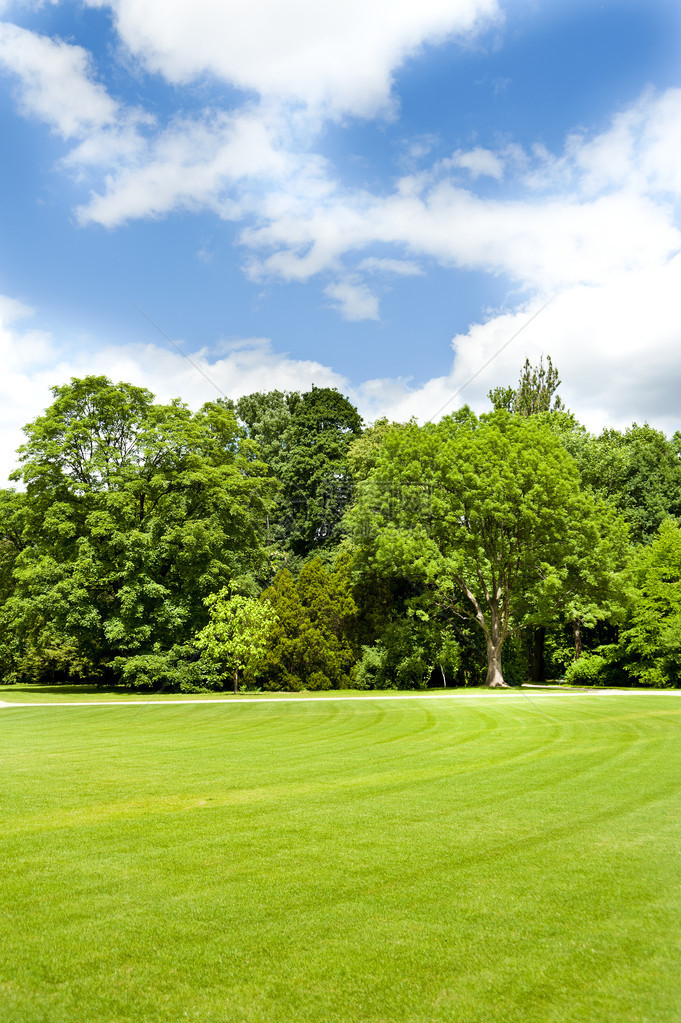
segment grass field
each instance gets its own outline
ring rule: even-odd
[[[147,706],[40,707],[51,694],[0,690],[0,701],[35,700],[35,706],[0,708],[0,864],[0,1019],[5,1023],[305,1023],[679,1023],[681,1011],[681,693],[483,695],[472,699],[374,699]]]

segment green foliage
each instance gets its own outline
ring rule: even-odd
[[[350,443],[361,434],[362,422],[356,408],[334,388],[314,388],[302,394],[274,391],[264,394],[251,394],[236,402],[236,410],[246,429],[248,437],[254,441],[279,485],[269,513],[270,560],[274,564],[292,564],[304,562],[311,554],[333,549],[340,541],[342,515],[351,497],[352,489],[347,457]]]
[[[258,456],[267,464],[274,473],[281,469],[282,462],[285,457],[286,446],[285,439],[290,428],[292,411],[301,399],[297,392],[289,393],[274,390],[267,392],[256,392],[239,398],[233,405],[225,403],[234,408],[239,419],[244,425],[246,434],[255,444]]]
[[[341,519],[352,493],[347,457],[349,445],[361,432],[361,418],[352,404],[333,388],[314,388],[303,395],[293,410],[290,425],[285,435],[286,457],[282,464],[280,476],[281,488],[280,508],[283,514],[287,548],[296,556],[305,557],[313,552],[336,545],[341,538]]]
[[[533,367],[527,358],[523,368],[518,385],[515,389],[511,387],[498,387],[490,391],[488,395],[496,411],[506,410],[511,413],[526,416],[549,412],[560,412],[565,409],[559,396],[555,393],[560,383],[557,370],[553,365],[551,357],[547,355],[547,363],[545,367],[542,355],[538,367]]]
[[[13,665],[20,674],[26,656],[37,657],[53,647],[55,635],[61,645],[76,646],[79,658],[91,662],[98,677],[110,680],[121,657],[158,654],[186,640],[206,622],[205,596],[262,564],[263,501],[268,485],[263,466],[241,451],[240,433],[233,413],[218,404],[208,404],[195,414],[178,401],[159,406],[147,390],[92,376],[53,389],[55,400],[45,413],[25,428],[27,440],[20,450],[21,468],[16,474],[27,487],[22,507],[14,502],[15,539],[5,541],[5,565],[11,558],[12,591],[0,613],[0,628],[13,637]],[[50,657],[45,655],[45,676],[51,675]]]
[[[583,482],[595,492],[608,499],[628,524],[632,541],[636,543],[650,543],[666,517],[681,517],[681,434],[677,434],[671,439],[646,424],[642,426],[635,424],[624,432],[609,429],[596,438],[583,435],[580,442],[573,445]]]
[[[361,656],[355,665],[352,674],[352,682],[353,688],[362,689],[376,689],[393,688],[387,684],[387,673],[385,669],[386,650],[383,646],[378,644],[373,646],[366,645],[362,647]]]
[[[528,616],[526,657],[517,648],[512,665],[507,653],[508,669],[518,681],[527,672],[534,681],[543,681],[546,676],[545,646],[546,626],[560,630],[562,622],[571,623],[574,636],[573,648],[566,658],[570,661],[581,652],[581,635],[583,628],[593,628],[596,623],[606,619],[615,620],[622,614],[621,572],[626,560],[629,543],[625,522],[596,490],[587,530],[573,532],[568,541],[562,576],[546,587],[544,606],[540,613]],[[527,358],[517,388],[498,388],[488,393],[496,410],[504,409],[516,415],[540,417],[543,424],[558,438],[569,453],[583,466],[585,453],[590,443],[589,435],[564,408],[561,400],[555,393],[561,382],[549,356],[545,368],[542,356],[538,367],[533,368]]]
[[[629,618],[621,634],[621,641],[627,670],[640,684],[648,686],[681,687],[681,528],[675,520],[669,519],[663,522],[650,546],[639,548],[633,555],[630,568],[632,580],[631,607]]]
[[[230,595],[226,588],[217,593],[209,595],[205,601],[210,613],[209,623],[195,636],[195,644],[214,664],[228,666],[233,673],[235,694],[238,690],[239,671],[244,672],[252,679],[263,665],[270,640],[277,623],[276,613],[268,601],[240,595]]]
[[[348,556],[341,556],[330,571],[317,556],[305,564],[297,580],[285,569],[280,571],[269,588],[264,591],[263,598],[271,603],[277,615],[277,622],[272,631],[267,653],[260,671],[263,688],[299,690],[307,689],[345,688],[349,683],[349,672],[354,660],[354,651],[350,638],[356,612],[356,606],[351,593],[350,565]]]
[[[413,645],[414,631],[410,621],[401,620],[390,624],[376,645],[363,647],[362,656],[356,667],[354,675],[354,683],[358,688],[373,689],[426,689],[433,670],[433,664],[428,660],[427,651],[423,645]]]
[[[607,659],[600,654],[586,652],[577,659],[570,663],[565,672],[565,683],[572,685],[603,685],[608,684],[607,677]]]
[[[27,508],[26,495],[9,489],[0,490],[0,601],[5,599],[12,594],[14,586],[13,575],[17,558],[29,541],[26,535],[27,515]]]
[[[522,634],[518,632],[508,636],[502,650],[502,670],[504,678],[510,686],[521,686],[527,679],[527,664],[525,648]]]
[[[583,648],[604,660],[602,679],[668,686],[681,684],[681,619],[673,525],[657,530],[669,515],[681,515],[681,433],[671,440],[647,426],[591,437],[563,408],[556,394],[559,378],[550,358],[534,369],[527,361],[517,387],[490,392],[497,411],[478,418],[467,408],[426,427],[380,421],[364,432],[356,408],[335,389],[314,387],[304,394],[275,391],[207,404],[195,414],[179,401],[159,405],[147,390],[93,375],[53,389],[54,401],[26,430],[20,457],[23,492],[0,490],[0,676],[6,680],[50,684],[68,682],[186,691],[221,686],[224,667],[252,687],[319,690],[346,686],[353,672],[357,685],[375,688],[478,683],[486,661],[488,685],[522,681],[546,648],[553,672],[563,671]],[[231,620],[270,600],[278,619],[242,657],[206,631],[210,613],[229,604]],[[630,559],[631,537],[652,547]],[[260,628],[255,618],[238,626],[253,638]]]
[[[162,692],[200,692],[224,689],[224,675],[210,658],[198,658],[194,649],[189,646],[180,646],[161,653],[134,655],[115,659],[112,668],[118,683],[126,689]]]
[[[16,643],[10,616],[2,616],[7,629],[0,644],[0,660],[3,681],[7,683],[24,682],[55,684],[65,681],[78,684],[102,681],[102,676],[95,662],[84,654],[77,640],[70,636],[61,634],[48,622],[42,622],[26,642],[20,645]]]
[[[502,681],[500,657],[504,639],[525,620],[549,614],[565,579],[573,552],[592,529],[593,502],[580,492],[576,466],[548,426],[538,417],[513,416],[501,410],[479,420],[467,409],[421,428],[414,423],[386,432],[348,521],[358,552],[359,570],[410,577],[428,589],[441,608],[476,623],[483,633],[487,647],[489,685]]]

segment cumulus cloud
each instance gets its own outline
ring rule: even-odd
[[[595,432],[611,426],[622,430],[634,421],[647,422],[670,434],[679,429],[678,392],[681,375],[681,324],[678,317],[678,296],[681,292],[681,256],[676,256],[663,266],[626,271],[601,286],[576,285],[561,292],[532,320],[541,307],[535,300],[513,310],[491,315],[452,340],[454,356],[450,372],[417,388],[387,380],[383,389],[377,382],[364,396],[366,406],[400,421],[414,415],[423,422],[468,403],[477,411],[489,409],[488,391],[498,385],[515,385],[526,356],[536,365],[542,355],[550,354],[561,375],[560,395],[582,423]]]
[[[132,159],[122,161],[108,174],[104,191],[92,194],[89,201],[76,210],[80,223],[98,223],[110,227],[138,218],[157,217],[177,209],[211,209],[227,219],[239,219],[249,209],[240,184],[246,180],[253,184],[262,180],[285,181],[313,166],[315,161],[302,161],[278,145],[277,127],[258,111],[243,109],[237,112],[207,111],[199,118],[174,120],[136,151]],[[93,142],[91,138],[68,156],[68,163],[75,166],[87,159],[101,159],[106,153],[92,152]]]
[[[144,343],[65,351],[52,336],[26,325],[31,310],[0,295],[0,354],[5,370],[0,383],[0,486],[15,463],[13,453],[22,440],[20,425],[38,416],[51,400],[50,387],[88,373],[98,373],[147,387],[163,401],[179,396],[195,408],[223,393],[233,398],[255,391],[308,389],[312,384],[337,387],[354,401],[368,422],[384,415],[401,422],[413,416],[424,422],[468,403],[479,412],[489,408],[487,391],[500,384],[515,384],[526,356],[535,364],[542,354],[551,354],[563,380],[559,392],[580,421],[597,433],[605,427],[626,428],[633,421],[647,421],[670,434],[679,428],[678,385],[681,378],[681,327],[678,316],[678,296],[681,292],[681,256],[674,257],[662,267],[628,270],[601,286],[576,285],[561,292],[527,325],[540,306],[535,300],[507,312],[492,313],[453,339],[450,371],[417,387],[407,379],[389,378],[350,382],[330,367],[311,360],[299,360],[277,350],[269,339],[246,339],[225,343],[215,352],[195,351],[179,342],[195,366],[170,348]],[[360,310],[364,296],[342,291],[334,301],[357,302]]]
[[[322,106],[331,113],[373,114],[389,105],[393,72],[424,43],[438,43],[455,36],[466,38],[501,19],[497,0],[396,0],[302,0],[191,0],[85,0],[91,6],[111,8],[122,43],[148,68],[178,85],[207,74],[264,97],[285,97],[312,106]]]
[[[109,95],[105,87],[93,79],[93,70],[90,55],[82,47],[37,34],[9,23],[0,23],[0,66],[17,77],[19,84],[20,105],[25,113],[39,117],[50,125],[66,139],[114,124],[119,116],[118,105]]]
[[[445,266],[471,268],[507,275],[525,287],[552,289],[579,282],[597,283],[610,274],[663,261],[681,246],[681,236],[668,209],[647,197],[625,190],[591,200],[558,197],[532,201],[487,199],[445,181],[420,194],[395,194],[387,198],[359,197],[349,202],[341,198],[295,216],[291,211],[259,228],[245,229],[242,238],[253,249],[275,250],[260,261],[261,270],[291,280],[304,280],[336,264],[343,256],[378,243],[396,246],[413,254],[430,256]]]
[[[555,156],[538,147],[529,153],[508,144],[499,153],[478,149],[437,162],[431,169],[399,179],[392,194],[381,195],[330,188],[323,200],[308,205],[304,197],[243,232],[243,242],[257,252],[261,271],[301,281],[338,264],[341,259],[379,242],[411,256],[428,256],[447,266],[477,269],[507,276],[525,288],[551,292],[581,283],[595,285],[629,270],[662,265],[681,248],[675,205],[681,196],[681,90],[671,89],[659,95],[649,94],[615,117],[610,127],[600,134],[568,136],[563,153]],[[457,182],[452,172],[463,166],[501,178],[501,167],[514,168],[512,199],[504,194],[501,180],[496,195],[481,195]]]
[[[568,141],[568,158],[574,154],[574,161],[582,176],[584,190],[594,191],[616,186],[621,181],[628,180],[632,188],[656,194],[665,194],[678,198],[681,194],[681,89],[670,89],[658,96],[649,91],[635,105],[615,116],[611,129],[591,140],[576,136]]]
[[[599,134],[570,134],[560,155],[507,143],[497,152],[477,146],[398,180],[392,192],[379,194],[342,187],[329,164],[313,151],[322,116],[281,104],[284,78],[276,78],[277,99],[266,99],[270,70],[253,69],[251,86],[261,96],[233,110],[208,109],[193,116],[176,116],[163,126],[116,102],[95,78],[90,58],[82,48],[5,24],[0,32],[0,61],[19,78],[23,106],[78,142],[61,163],[77,174],[98,168],[104,178],[77,210],[78,221],[114,227],[135,218],[164,216],[175,210],[212,209],[218,216],[245,222],[241,237],[249,275],[299,281],[326,274],[326,294],[346,318],[378,318],[377,298],[365,281],[370,274],[413,274],[419,258],[427,257],[452,268],[474,269],[505,276],[527,292],[551,293],[582,284],[598,285],[625,272],[664,264],[681,246],[674,205],[681,192],[681,89],[649,94],[616,115],[610,127]],[[377,1],[363,6],[365,18],[353,19],[346,7],[304,0],[286,14],[289,24],[305,30],[289,37],[278,21],[284,8],[262,0],[246,12],[237,4],[203,0],[189,17],[186,3],[151,0],[97,2],[113,8],[122,40],[145,63],[177,81],[207,73],[238,81],[241,56],[258,43],[266,54],[271,26],[279,25],[284,66],[290,49],[303,67],[303,53],[323,42],[329,25],[339,37],[339,53],[359,36],[388,69],[397,67],[407,38],[422,41],[454,31],[473,31],[498,13],[495,2],[469,0],[454,4],[431,0],[422,5]],[[494,194],[477,194],[474,181],[483,176],[494,183]],[[231,29],[244,45],[235,56],[234,42],[216,45]],[[377,41],[374,29],[389,22],[392,41]],[[252,36],[255,12],[261,17],[265,37]],[[388,251],[381,261],[365,252],[378,244]],[[314,98],[301,84],[297,98],[312,103]],[[318,83],[325,75],[310,64],[307,71]],[[461,171],[467,171],[474,183],[462,188]],[[336,82],[337,103],[344,90]]]
[[[424,166],[433,140],[415,142],[420,171],[402,176],[380,193],[343,187],[332,166],[314,150],[326,117],[384,114],[390,107],[392,74],[421,45],[477,31],[500,17],[496,0],[350,0],[342,6],[327,0],[251,0],[134,0],[87,0],[90,5],[111,8],[122,43],[144,67],[177,84],[199,79],[232,83],[246,92],[238,108],[177,113],[164,123],[113,98],[98,79],[91,56],[81,47],[6,24],[0,25],[0,66],[15,77],[21,110],[42,120],[72,145],[60,167],[93,179],[90,196],[77,210],[80,223],[116,226],[135,218],[167,216],[171,211],[210,209],[221,217],[240,220],[248,274],[303,282],[320,275],[326,298],[348,320],[377,319],[383,277],[418,275],[422,261],[505,276],[515,287],[514,305],[455,337],[452,371],[419,387],[393,379],[360,382],[351,394],[368,415],[431,418],[528,318],[535,307],[552,294],[550,307],[460,395],[483,408],[488,387],[515,380],[524,357],[550,352],[562,372],[564,398],[590,426],[624,425],[634,417],[675,429],[675,383],[680,377],[678,318],[681,174],[681,89],[649,93],[616,114],[603,132],[570,132],[560,153],[506,142],[497,150],[478,146]],[[0,342],[7,367],[2,428],[32,418],[49,399],[48,385],[86,371],[105,372],[195,401],[206,400],[205,383],[179,356],[153,346],[128,347],[64,357],[53,339],[22,328],[17,305],[0,306]],[[330,368],[281,356],[265,341],[252,341],[215,358],[200,352],[192,356],[232,392],[343,381]]]
[[[145,134],[155,123],[155,118],[136,107],[126,107],[111,96],[104,85],[96,79],[94,63],[89,52],[77,45],[37,34],[13,24],[0,22],[0,70],[14,78],[19,108],[25,116],[39,118],[65,140],[76,144],[61,162],[61,166],[81,177],[83,169],[93,165],[106,167],[108,173],[120,162],[128,166],[138,161],[147,147]]]
[[[56,362],[51,337],[43,332],[24,327],[22,321],[30,317],[31,310],[13,299],[0,295],[0,358],[4,370],[0,377],[0,486],[6,485],[4,481],[15,464],[14,453],[23,440],[21,425],[32,419],[49,400],[49,387],[42,375],[42,367],[46,361]]]
[[[52,400],[50,387],[70,381],[71,377],[94,373],[146,387],[163,402],[179,396],[194,408],[223,394],[232,398],[259,390],[307,390],[314,384],[348,390],[348,381],[328,367],[315,361],[296,359],[276,350],[269,339],[255,338],[224,343],[217,355],[202,350],[194,351],[180,341],[179,345],[192,362],[169,348],[144,343],[83,349],[64,348],[48,333],[31,329],[26,323],[32,311],[14,300],[0,295],[0,356],[4,370],[0,380],[0,486],[5,485],[9,474],[16,464],[15,450],[23,440],[21,425],[31,421],[43,411]]]
[[[269,207],[274,215],[283,205],[272,200],[278,187],[286,195],[305,194],[309,200],[329,187],[324,178],[323,159],[301,146],[301,135],[308,136],[315,119],[301,118],[275,104],[249,102],[234,110],[206,109],[191,117],[176,115],[164,125],[137,107],[128,107],[112,97],[97,79],[92,56],[80,46],[41,35],[9,23],[0,23],[0,69],[15,77],[19,107],[25,115],[39,118],[73,145],[60,161],[60,167],[83,179],[88,172],[101,182],[75,211],[79,222],[114,227],[133,219],[158,217],[179,209],[199,210],[206,207],[231,220],[245,216],[267,194]]]
[[[659,96],[649,95],[616,117],[609,129],[592,137],[571,135],[558,157],[538,148],[528,153],[508,144],[498,153],[482,149],[460,152],[419,174],[399,178],[392,193],[378,195],[341,187],[327,162],[304,148],[279,110],[254,106],[231,113],[212,111],[197,119],[175,120],[107,174],[106,187],[78,209],[80,220],[114,226],[130,218],[163,215],[175,209],[211,208],[221,216],[246,221],[240,240],[251,255],[245,262],[251,277],[277,277],[286,281],[305,281],[319,274],[336,274],[341,263],[355,260],[353,288],[365,286],[359,278],[376,272],[412,274],[416,258],[429,257],[443,265],[505,275],[521,287],[546,293],[580,284],[596,285],[623,272],[665,263],[681,246],[674,205],[680,194],[681,90],[669,90]],[[455,173],[463,167],[497,181],[499,194],[481,195],[457,182]],[[512,199],[503,195],[502,167],[514,168]],[[378,243],[394,252],[380,261],[363,254]],[[345,315],[355,315],[339,294],[328,293]],[[85,159],[82,145],[70,159]]]
[[[497,180],[501,180],[504,172],[504,162],[500,155],[482,147],[477,147],[471,150],[455,152],[448,162],[450,166],[467,170],[473,179],[483,176],[491,177]]]
[[[370,319],[375,320],[379,318],[378,305],[378,298],[366,285],[354,279],[345,279],[329,284],[325,289],[325,293],[339,310],[345,320],[356,321]]]

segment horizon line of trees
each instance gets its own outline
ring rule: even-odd
[[[194,413],[178,400],[162,405],[145,389],[93,375],[53,388],[54,403],[26,428],[14,478],[23,488],[0,490],[0,682],[67,683],[190,691],[242,686],[251,689],[422,688],[431,685],[501,685],[558,678],[595,684],[681,686],[681,433],[669,438],[646,424],[592,435],[565,409],[558,395],[559,375],[549,358],[522,368],[518,385],[490,390],[491,411],[477,417],[467,406],[433,424],[379,422],[365,429],[357,409],[337,389],[313,387],[307,393],[272,391],[210,402]]]

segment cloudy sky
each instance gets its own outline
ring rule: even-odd
[[[515,382],[524,359],[550,353],[561,374],[565,401],[591,429],[647,420],[671,433],[681,427],[681,6],[672,0],[321,0],[0,0],[0,350],[0,478],[5,478],[24,425],[50,402],[49,387],[90,371],[146,385],[163,399],[178,396],[195,406],[218,395],[332,384],[349,394],[369,421],[380,415],[427,419],[466,401],[482,411],[489,387]]]

